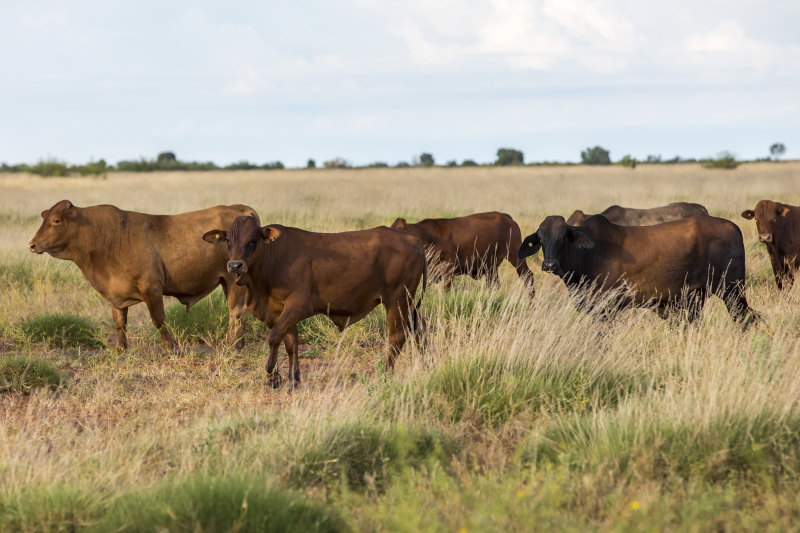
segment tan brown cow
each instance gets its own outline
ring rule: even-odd
[[[756,205],[755,209],[742,211],[742,216],[749,220],[755,218],[760,241],[766,245],[770,258],[777,286],[780,290],[785,286],[791,286],[794,280],[795,273],[800,265],[800,207],[776,202],[769,200],[761,200]]]
[[[698,215],[708,215],[707,209],[701,204],[682,202],[675,202],[668,205],[646,209],[627,208],[616,205],[612,205],[600,213],[612,223],[625,226],[642,226],[653,225]],[[588,215],[577,209],[567,220],[568,225],[577,226],[592,215]]]
[[[253,209],[244,205],[221,206],[175,215],[153,215],[123,210],[111,205],[77,207],[67,200],[63,200],[41,213],[43,222],[28,246],[30,251],[38,254],[47,253],[56,258],[73,261],[93,288],[111,304],[116,336],[116,347],[127,348],[126,332],[128,307],[142,301],[147,305],[153,323],[159,329],[164,346],[171,349],[176,343],[165,326],[164,295],[175,297],[188,308],[222,284],[230,308],[228,337],[241,345],[244,331],[244,289],[232,285],[233,276],[226,271],[227,255],[224,250],[207,247],[199,238],[210,229],[231,224],[239,215],[258,216]]]
[[[733,319],[746,327],[757,317],[745,299],[745,255],[741,232],[737,226],[728,220],[702,215],[651,226],[622,226],[611,223],[601,214],[586,219],[581,226],[569,226],[561,216],[547,216],[535,233],[526,237],[519,252],[521,259],[543,249],[542,271],[555,273],[564,281],[574,295],[590,293],[605,294],[614,289],[622,291],[613,302],[592,298],[576,300],[581,308],[591,308],[601,302],[613,309],[630,306],[652,306],[663,319],[676,307],[686,309],[689,322],[698,317],[709,290],[723,299]]]
[[[386,309],[388,334],[387,367],[392,369],[397,356],[405,343],[408,329],[423,330],[417,313],[428,280],[424,252],[418,240],[402,232],[384,227],[340,233],[316,233],[275,224],[261,227],[257,219],[243,216],[236,219],[227,230],[219,229],[207,232],[202,238],[223,251],[226,243],[229,257],[228,270],[236,276],[236,283],[247,288],[246,308],[271,328],[268,339],[270,353],[266,368],[273,386],[280,386],[281,378],[276,366],[279,346],[283,341],[289,358],[289,376],[294,385],[300,382],[297,324],[303,319],[319,314],[327,315],[340,330],[360,320],[382,303]],[[415,306],[413,300],[421,279],[423,285],[420,297]]]
[[[508,214],[497,212],[486,212],[455,218],[425,219],[415,223],[409,223],[403,218],[396,219],[391,227],[402,230],[418,238],[434,257],[438,256],[440,263],[443,267],[446,286],[449,290],[455,275],[468,275],[476,279],[485,276],[488,284],[495,287],[498,283],[498,265],[507,259],[516,269],[519,276],[526,284],[531,295],[534,296],[533,274],[524,260],[520,260],[515,254],[521,243],[521,232],[519,226]]]

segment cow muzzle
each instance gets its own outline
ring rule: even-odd
[[[763,243],[772,243],[773,239],[772,234],[767,233],[769,234],[759,234],[759,241]]]
[[[558,262],[553,260],[543,260],[541,266],[543,271],[552,273],[556,271],[558,267]]]
[[[242,261],[228,261],[227,266],[228,272],[236,274],[242,274],[247,272],[246,264]]]
[[[37,244],[34,242],[30,242],[28,246],[31,253],[41,254],[45,251],[42,249],[37,249]]]

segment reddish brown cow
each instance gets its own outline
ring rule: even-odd
[[[526,284],[531,295],[534,296],[533,274],[525,262],[517,257],[516,253],[521,243],[521,234],[519,226],[508,214],[497,212],[486,212],[455,218],[425,219],[415,223],[408,223],[404,218],[399,218],[394,221],[392,228],[400,229],[418,238],[433,255],[437,256],[445,271],[444,276],[447,290],[456,275],[468,275],[476,279],[485,276],[488,284],[495,287],[498,283],[498,266],[504,260],[508,260],[516,269],[519,276]]]
[[[642,226],[653,225],[698,215],[708,215],[707,209],[701,204],[682,202],[674,202],[664,206],[656,207],[647,209],[627,208],[616,205],[612,205],[600,213],[612,223],[627,226]],[[577,209],[567,220],[568,225],[578,226],[590,216]]]
[[[29,244],[30,251],[38,254],[47,253],[56,258],[73,261],[93,288],[111,304],[118,348],[127,348],[126,332],[128,307],[142,301],[147,305],[153,323],[160,331],[163,344],[168,348],[174,347],[175,341],[165,326],[163,295],[174,296],[188,308],[222,284],[230,308],[228,336],[241,346],[244,329],[244,290],[233,285],[233,276],[226,271],[227,255],[224,250],[207,247],[199,238],[208,230],[229,224],[240,215],[258,216],[253,209],[244,205],[221,206],[175,215],[153,215],[121,210],[111,205],[79,207],[64,199],[42,213],[43,223]]]
[[[800,207],[761,199],[756,205],[755,210],[746,210],[741,213],[743,217],[749,220],[755,218],[759,235],[759,241],[766,245],[770,258],[777,286],[780,290],[786,285],[791,286],[793,282],[796,271],[800,265]]]
[[[417,239],[401,232],[384,227],[341,233],[315,233],[275,224],[261,227],[257,219],[250,217],[238,217],[226,231],[219,229],[207,232],[202,238],[218,249],[225,250],[219,244],[226,243],[229,256],[228,270],[236,276],[236,283],[247,288],[246,308],[271,328],[268,339],[270,353],[266,368],[273,386],[280,386],[281,378],[276,369],[278,347],[284,342],[289,360],[289,376],[295,385],[301,380],[297,354],[298,336],[297,323],[316,314],[326,314],[340,330],[362,319],[380,303],[385,306],[389,341],[386,362],[388,369],[393,368],[396,358],[406,341],[406,333],[410,325],[419,333],[422,329],[417,312],[424,293],[427,277],[424,252]],[[422,293],[416,305],[412,302],[421,279],[423,284]]]
[[[653,307],[663,319],[676,307],[685,307],[689,322],[698,317],[709,290],[723,299],[732,318],[745,327],[757,318],[745,299],[745,256],[741,230],[729,220],[702,215],[651,226],[622,226],[611,223],[602,214],[589,217],[581,226],[569,226],[561,216],[548,216],[534,233],[526,238],[518,253],[522,259],[543,249],[542,270],[558,275],[575,295],[589,289],[602,294],[612,290],[621,291],[611,307],[644,306]],[[597,306],[595,299],[577,298],[581,308]],[[608,301],[597,300],[608,306]]]

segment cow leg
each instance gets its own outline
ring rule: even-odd
[[[744,330],[755,322],[759,321],[758,315],[750,308],[743,291],[743,281],[732,285],[730,289],[725,291],[723,298],[729,313],[733,320],[740,325]]]
[[[786,266],[783,258],[779,256],[777,250],[770,249],[768,245],[768,250],[776,283],[779,290],[783,290],[783,282],[786,270]]]
[[[527,288],[531,298],[534,298],[535,294],[534,281],[534,277],[533,273],[528,266],[526,261],[515,258],[515,261],[510,260],[514,265],[519,277],[523,282]]]
[[[701,314],[705,303],[706,293],[705,289],[699,289],[701,290],[694,291],[687,296],[687,322],[691,323],[697,319]]]
[[[394,299],[394,303],[385,303],[387,328],[388,332],[388,344],[386,358],[386,368],[393,371],[396,359],[405,344],[408,327],[409,299],[405,293],[398,298]]]
[[[126,338],[127,322],[128,308],[119,308],[112,306],[112,313],[116,335],[115,349],[127,349],[127,336]]]
[[[159,331],[161,335],[162,343],[163,347],[169,351],[173,350],[176,346],[176,342],[170,333],[165,323],[165,312],[163,302],[163,297],[160,292],[158,295],[150,295],[148,299],[145,302],[149,310],[152,322]]]
[[[487,265],[486,275],[486,279],[487,285],[491,288],[495,289],[499,287],[500,283],[499,282],[498,267],[496,263],[494,264]]]
[[[298,356],[298,332],[297,325],[294,325],[287,333],[284,339],[284,344],[289,360],[289,376],[291,387],[297,387],[300,383],[300,372]]]
[[[304,316],[295,312],[287,305],[273,326],[268,337],[268,343],[270,347],[270,352],[266,368],[270,384],[273,388],[277,388],[281,385],[282,379],[279,372],[276,368],[278,351],[281,344],[290,332],[294,332],[295,351],[296,354],[297,334],[297,324]],[[291,352],[290,355],[290,372],[292,371],[291,364]]]
[[[246,291],[246,287],[238,286],[234,284],[230,288],[223,282],[223,288],[229,309],[229,324],[226,335],[226,340],[232,343],[235,349],[242,349],[244,346],[244,339],[246,319],[246,309],[245,305]]]

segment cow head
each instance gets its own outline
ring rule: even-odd
[[[29,250],[33,253],[41,254],[46,252],[55,257],[61,257],[72,239],[76,234],[78,229],[76,223],[81,219],[81,209],[75,206],[68,200],[63,200],[41,213],[43,221],[39,229],[29,243]]]
[[[205,241],[212,244],[226,244],[229,252],[229,260],[227,264],[227,270],[237,276],[237,281],[249,271],[249,267],[258,261],[263,249],[262,244],[275,241],[281,234],[281,230],[273,226],[260,227],[257,220],[250,216],[242,216],[235,219],[228,230],[210,230],[202,236]]]
[[[755,218],[759,237],[759,241],[768,244],[773,243],[779,230],[782,219],[787,216],[790,211],[786,205],[768,200],[761,200],[756,205],[755,210],[746,210],[741,213],[742,217],[749,220]]]
[[[589,249],[594,247],[594,243],[585,228],[568,225],[562,216],[549,216],[541,224],[536,232],[525,238],[518,253],[519,258],[523,258],[533,255],[542,247],[543,253],[542,270],[560,275],[564,274],[562,263],[565,254],[571,248]]]

